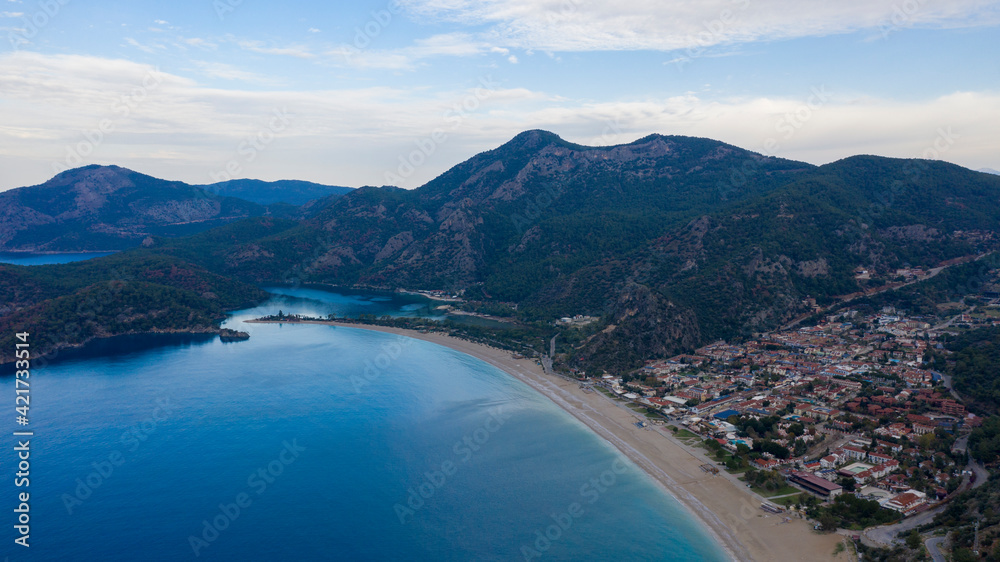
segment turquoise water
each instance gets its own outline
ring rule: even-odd
[[[36,265],[59,264],[85,260],[109,255],[115,252],[66,253],[48,254],[20,253],[0,252],[0,263],[7,263],[27,266]]]
[[[240,320],[274,312],[301,313],[328,308],[339,297],[294,290],[260,307],[234,315],[225,325],[252,333],[250,341],[231,343],[196,338],[172,339],[170,345],[150,346],[151,337],[119,339],[36,370],[31,379],[31,549],[13,545],[12,510],[16,505],[11,477],[0,488],[0,505],[8,512],[3,552],[11,560],[575,560],[720,560],[725,557],[688,513],[628,461],[567,414],[517,380],[476,359],[430,343],[361,329],[310,325],[243,324]],[[6,437],[2,465],[11,473],[13,437]],[[5,436],[18,429],[10,411],[2,420]],[[14,387],[9,372],[2,383]]]

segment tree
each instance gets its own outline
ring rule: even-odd
[[[916,528],[907,535],[906,540],[906,544],[908,548],[912,550],[916,550],[920,547],[922,543],[922,539]]]
[[[818,520],[822,530],[827,531],[835,531],[837,528],[837,519],[833,515],[825,511],[821,513]]]

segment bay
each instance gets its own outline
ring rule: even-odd
[[[243,324],[242,320],[282,311],[287,314],[346,313],[360,309],[407,315],[424,309],[402,297],[284,288],[267,304],[234,314],[224,325],[251,333],[249,341],[224,343],[215,338],[160,341],[149,335],[104,342],[33,371],[31,391],[31,548],[4,547],[14,560],[493,560],[721,560],[726,557],[696,520],[634,465],[572,417],[516,379],[476,359],[435,344],[362,329],[298,324]],[[0,491],[8,515],[17,503],[10,480]],[[14,438],[6,437],[4,466],[13,458]],[[2,422],[7,436],[17,429],[10,414]],[[3,380],[13,387],[11,372]]]

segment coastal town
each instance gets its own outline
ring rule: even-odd
[[[818,529],[861,528],[907,518],[939,506],[986,476],[985,469],[968,458],[967,434],[984,421],[968,410],[950,386],[950,380],[930,364],[931,357],[948,355],[941,341],[956,329],[1000,325],[1000,316],[993,316],[997,304],[991,301],[982,313],[963,310],[934,326],[937,319],[910,315],[889,306],[864,314],[851,307],[826,316],[813,325],[766,333],[740,344],[717,342],[665,360],[649,360],[640,370],[624,375],[605,374],[594,384],[604,393],[644,408],[649,423],[671,425],[675,435],[689,445],[705,448],[719,467],[739,476],[765,499],[762,509],[779,513],[790,507],[819,520]],[[865,518],[821,518],[819,507],[844,503],[848,496],[879,504],[881,515]]]

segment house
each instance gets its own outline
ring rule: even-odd
[[[921,506],[926,503],[926,494],[914,490],[910,490],[897,495],[892,499],[885,503],[884,507],[897,511],[906,515],[908,515]]]
[[[874,464],[881,464],[893,460],[891,456],[886,454],[880,453],[872,452],[868,454],[868,461]]]
[[[845,446],[841,449],[846,457],[853,460],[865,460],[869,454],[865,450],[852,446]]]

